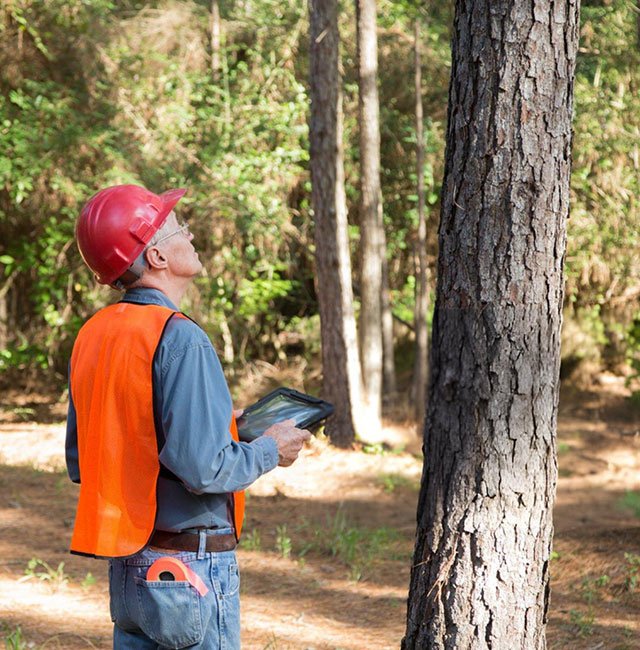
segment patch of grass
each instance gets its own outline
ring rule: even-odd
[[[2,628],[5,644],[5,650],[26,650],[29,646],[25,638],[19,625],[12,629],[4,623]]]
[[[573,448],[567,443],[563,442],[559,442],[557,446],[557,451],[558,455],[564,454],[570,451]]]
[[[291,538],[288,536],[286,524],[277,527],[276,532],[276,548],[282,557],[286,559],[290,557],[292,549],[292,545]]]
[[[640,518],[640,492],[634,491],[626,491],[625,495],[618,501],[618,505],[622,508],[626,509],[631,511],[635,517]]]
[[[373,443],[371,444],[367,444],[363,445],[362,450],[365,454],[376,455],[383,456],[387,454],[388,452],[385,446],[381,443]]]
[[[640,582],[640,555],[625,552],[624,554],[626,565],[625,588],[630,592],[635,592]]]
[[[89,572],[88,572],[83,580],[82,579],[81,585],[83,588],[87,588],[96,584],[96,578]]]
[[[570,621],[575,627],[577,636],[583,638],[592,635],[595,621],[595,616],[591,610],[587,613],[580,612],[579,610],[570,610]]]
[[[406,449],[406,445],[402,444],[395,447],[392,447],[388,444],[384,442],[380,442],[376,443],[364,443],[361,449],[364,454],[383,456],[392,455],[396,456],[404,453]]]
[[[240,541],[240,547],[245,550],[252,551],[261,551],[261,538],[260,533],[258,529],[252,529],[249,533],[245,533]]]
[[[36,413],[35,409],[27,407],[13,407],[8,409],[8,411],[21,420],[25,422],[31,420]]]
[[[60,562],[55,570],[47,562],[37,558],[32,558],[28,563],[24,577],[19,580],[24,581],[35,579],[48,584],[53,591],[57,591],[61,587],[69,582],[68,576],[64,572],[64,562]]]
[[[409,488],[415,491],[418,491],[420,487],[419,483],[401,474],[395,473],[391,473],[387,474],[384,474],[378,477],[378,482],[386,493],[391,494],[398,488]]]
[[[640,391],[636,390],[629,395],[628,399],[632,405],[636,407],[636,408],[640,407]]]
[[[596,578],[585,578],[582,582],[582,594],[587,603],[591,605],[595,600],[601,598],[600,590],[607,586],[610,582],[610,577],[605,574]]]
[[[312,550],[336,558],[345,564],[349,568],[348,576],[350,580],[357,582],[364,578],[371,565],[376,559],[388,556],[388,550],[390,545],[397,540],[397,531],[386,528],[371,530],[359,528],[349,523],[343,510],[339,508],[332,520],[328,519],[326,527],[313,529],[313,538],[300,552],[301,557]]]

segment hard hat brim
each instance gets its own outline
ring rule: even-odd
[[[163,217],[167,216],[187,191],[186,188],[179,188],[177,189],[169,190],[164,192],[159,195],[163,202]]]

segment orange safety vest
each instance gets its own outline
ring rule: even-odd
[[[153,413],[153,359],[166,326],[172,317],[188,318],[164,306],[119,303],[100,310],[82,327],[75,342],[71,359],[71,392],[77,417],[78,447],[81,484],[71,548],[72,553],[100,557],[125,557],[135,554],[147,545],[153,532],[157,512],[156,487],[160,469],[159,452]],[[244,513],[244,491],[233,494],[233,515],[236,537],[240,537]],[[237,425],[232,414],[230,426],[230,437],[238,441]]]

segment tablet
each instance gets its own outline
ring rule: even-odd
[[[243,414],[237,419],[239,437],[241,441],[250,442],[264,433],[269,427],[278,422],[289,419],[294,419],[297,427],[302,429],[315,430],[320,426],[322,422],[334,412],[333,405],[323,400],[297,391],[293,389],[283,387],[275,390],[244,410]]]

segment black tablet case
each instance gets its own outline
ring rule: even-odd
[[[269,427],[277,422],[289,419],[294,419],[298,428],[307,429],[312,431],[318,428],[322,422],[334,412],[333,405],[323,400],[297,391],[293,389],[282,387],[273,391],[246,409],[237,421],[239,437],[241,441],[250,442],[264,433]]]

